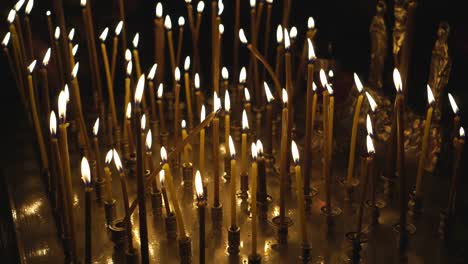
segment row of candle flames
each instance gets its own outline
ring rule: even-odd
[[[134,117],[141,122],[141,126],[131,124],[132,106],[130,99],[130,77],[132,73],[132,53],[126,49],[127,71],[125,94],[126,116],[123,139],[130,145],[130,152],[142,153],[137,161],[143,169],[145,152],[142,146],[144,140],[146,144],[146,153],[151,153],[153,135],[149,128],[145,141],[143,136],[146,126],[146,114],[142,115],[141,108],[144,97],[145,75],[141,73],[137,49],[139,38],[138,32],[132,42],[135,48],[133,55],[137,69],[138,82],[135,89],[134,104]],[[33,75],[36,63],[35,59],[27,68],[27,85],[23,85],[20,65],[24,64],[26,52],[20,42],[20,35],[14,22],[18,21],[16,12],[22,7],[17,5],[8,16],[10,31],[1,42],[8,57],[8,45],[11,37],[13,43],[14,63],[10,60],[11,65],[16,66],[16,80],[20,89],[28,87],[33,123],[38,140],[43,169],[49,168],[37,107]],[[286,89],[280,90],[283,102],[281,140],[281,178],[286,177],[287,153],[291,152],[295,166],[297,198],[303,244],[308,244],[306,228],[303,182],[298,148],[294,140],[289,140],[290,128],[288,120],[291,109],[288,103],[288,93],[291,94],[290,69],[286,58]],[[70,96],[67,84],[58,97],[59,133],[57,137],[57,120],[53,110],[50,115],[51,148],[58,167],[56,171],[64,175],[63,194],[71,193],[71,181],[70,160],[68,156],[66,109]],[[324,148],[323,170],[328,182],[332,158],[333,123],[334,101],[332,84],[328,82],[326,75],[322,68],[320,78],[323,89],[324,129]],[[74,28],[68,35],[69,40],[72,95],[75,101],[73,110],[80,131],[78,140],[85,145],[85,154],[92,156],[81,107],[81,102],[77,77],[79,62],[73,62],[78,46],[72,47]],[[231,227],[236,227],[236,155],[235,146],[230,134],[230,104],[229,91],[225,85],[225,144],[230,153],[231,163]],[[121,175],[126,217],[127,230],[131,230],[130,216],[132,212],[126,191],[125,171],[119,155],[120,147],[120,138],[115,138],[117,147],[109,151],[106,156],[105,180],[106,184],[105,193],[106,200],[112,200],[111,179],[109,165],[112,159]],[[177,220],[180,238],[188,238],[173,183],[165,147],[161,146],[162,169],[159,173],[161,188],[165,191],[165,178]],[[256,218],[257,155],[263,154],[263,143],[258,139],[251,147],[252,162],[250,173],[252,184],[251,200],[252,208],[252,254],[256,256]],[[351,183],[353,179],[358,121],[363,100],[364,88],[358,76],[354,74],[355,85],[359,93],[354,114],[348,167],[347,182]],[[113,92],[113,83],[115,71],[116,44],[113,49],[112,64],[109,66],[105,44],[109,29],[105,28],[100,37],[110,101],[110,110],[114,127],[118,128]],[[434,103],[431,87],[427,86],[428,108],[416,181],[416,197],[420,196],[423,170],[426,155]],[[317,101],[317,88],[313,80],[313,66],[316,59],[311,39],[307,38],[308,48],[309,70],[307,92],[308,96],[307,105],[307,115],[315,116]],[[155,106],[158,105],[161,133],[166,133],[163,109],[163,87],[161,83],[157,90],[158,103],[154,102],[153,80],[158,65],[154,64],[148,75],[148,83],[151,96],[151,120],[157,120]],[[195,186],[198,199],[204,200],[202,177],[204,170],[204,125],[200,130],[200,170],[195,173]],[[247,137],[249,113],[244,109],[242,113],[242,122],[241,173],[247,173]],[[367,132],[366,142],[368,155],[366,164],[370,168],[375,152],[371,117],[368,113],[366,120]],[[187,57],[184,64],[189,123],[189,130],[193,127],[193,118],[189,88],[190,78],[188,71],[190,67],[190,57]],[[401,92],[403,88],[399,71],[394,69],[394,80],[398,96],[395,102],[395,116],[401,115],[403,101]],[[91,171],[87,158],[83,157],[81,163],[81,172],[87,195],[92,189]],[[180,121],[180,110],[176,103],[174,125],[174,134],[178,136],[178,126],[182,123],[182,140],[188,137],[185,120]],[[285,58],[289,55],[290,40],[288,31],[278,26],[277,41],[284,40]],[[99,116],[93,126],[94,154],[99,168],[99,146],[97,142],[99,127]],[[221,107],[220,99],[214,90],[213,103],[213,117],[209,123],[219,122],[218,117]],[[239,29],[239,41],[247,45],[251,53],[255,55],[256,51],[248,41],[243,29]],[[196,109],[200,111],[200,122],[205,120],[205,108],[198,92]],[[51,56],[50,47],[44,57],[42,71],[43,80],[47,78],[46,67]],[[174,73],[176,91],[180,91],[181,71],[176,67]],[[264,90],[268,104],[273,103],[274,97],[265,81]],[[310,135],[306,130],[304,155],[309,156]],[[73,217],[70,210],[65,217],[70,225],[70,235],[74,233]],[[378,105],[369,93],[365,93],[374,114]],[[184,161],[189,164],[190,146],[186,143],[183,153]],[[458,106],[450,93],[449,97],[454,113],[459,114]],[[463,146],[464,130],[460,126],[458,139],[453,139]],[[122,20],[115,29],[115,37],[119,36],[123,26]],[[241,71],[240,83],[245,83],[246,71],[244,67]],[[200,89],[200,79],[197,73],[194,79],[195,88]],[[251,101],[248,89],[244,88],[245,103]],[[214,138],[219,138],[219,124],[214,126]],[[167,15],[165,22],[166,29],[171,30],[171,21]],[[228,80],[228,69],[223,68],[222,73],[223,79]],[[60,30],[57,26],[54,34],[56,42],[60,37]],[[31,11],[33,0],[26,5],[26,15]],[[278,95],[278,80],[270,73],[274,83]],[[329,191],[327,188],[327,206],[331,206]],[[101,171],[98,167],[97,174],[98,180],[102,180]],[[72,200],[64,197],[64,208]],[[132,247],[131,232],[127,232],[130,236],[128,246]],[[218,157],[216,153],[219,148],[213,148],[213,156]],[[132,134],[135,130],[140,132],[135,138]],[[309,166],[310,158],[306,158],[305,166]],[[271,136],[271,131],[266,132],[267,137]],[[179,25],[185,22],[179,19]],[[89,207],[85,211],[90,214]],[[61,53],[57,53],[58,60]],[[90,251],[89,244],[86,249]],[[279,210],[284,212],[284,207]]]

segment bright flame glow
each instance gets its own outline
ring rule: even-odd
[[[87,0],[80,0],[80,4],[82,7],[86,6]]]
[[[203,186],[200,172],[201,171],[197,170],[195,176],[195,187],[197,195],[199,198],[203,197]]]
[[[368,154],[374,154],[375,152],[375,150],[372,138],[370,135],[367,135],[366,140],[367,150]]]
[[[231,136],[229,134],[229,149],[231,158],[234,159],[236,154],[235,146],[233,140]]]
[[[49,10],[46,11],[46,16],[50,17],[49,16],[51,15],[51,11]]]
[[[51,48],[48,48],[46,52],[42,61],[43,66],[47,66],[50,60],[51,52]]]
[[[73,27],[69,32],[68,37],[69,41],[73,41],[75,33],[75,29]]]
[[[261,140],[258,139],[256,142],[257,151],[258,155],[264,154],[263,153],[263,145],[261,141]]]
[[[125,60],[127,61],[131,61],[132,59],[132,54],[130,50],[128,49],[126,49],[125,54]]]
[[[255,160],[257,159],[258,151],[257,152],[257,147],[255,143],[252,143],[251,146],[251,151],[252,159]]]
[[[204,121],[206,117],[206,112],[205,107],[203,104],[201,108],[200,118],[200,122],[203,122]]]
[[[320,69],[320,74],[319,72],[321,84],[323,88],[325,88],[327,83],[328,83],[326,75],[324,70],[322,69]]]
[[[10,10],[8,15],[7,20],[10,24],[14,22],[16,16],[16,12],[13,8],[12,10]]]
[[[224,9],[224,5],[222,0],[218,0],[218,16],[219,16],[223,13]]]
[[[109,30],[109,29],[107,26],[102,32],[99,38],[100,38],[101,41],[104,42],[106,41]]]
[[[26,0],[20,0],[14,5],[14,9],[18,12],[22,7],[25,1]]]
[[[267,100],[268,104],[269,103],[273,100],[274,100],[274,96],[273,96],[267,83],[265,81],[264,83],[264,87],[265,93]]]
[[[139,33],[136,33],[132,41],[132,42],[134,49],[137,49],[138,48],[139,40]]]
[[[308,20],[307,24],[308,28],[308,29],[312,29],[315,28],[315,22],[313,17],[309,17]]]
[[[185,24],[185,18],[182,16],[181,15],[178,19],[178,23],[179,27],[183,27]]]
[[[64,91],[62,91],[59,93],[58,102],[58,107],[59,117],[61,120],[65,120],[66,116],[66,110],[67,100],[66,95]]]
[[[283,30],[281,25],[278,25],[276,33],[276,39],[278,44],[282,43],[283,41]]]
[[[135,92],[135,103],[139,104],[141,102],[144,90],[145,80],[145,76],[146,75],[142,74],[139,79],[137,85]]]
[[[195,89],[199,89],[200,87],[200,78],[198,73],[195,73],[194,83]]]
[[[331,78],[335,77],[334,76],[334,72],[331,68],[328,73],[328,76]]]
[[[190,69],[191,59],[190,61],[190,56],[186,56],[184,63],[184,70],[187,71]]]
[[[28,70],[30,74],[33,72],[37,62],[37,60],[33,60],[35,61],[32,61],[30,65],[28,66]]]
[[[146,137],[145,144],[148,151],[151,150],[152,144],[152,134],[151,129],[150,129],[147,134]]]
[[[126,110],[126,118],[129,119],[131,118],[132,108],[130,101],[127,105]]]
[[[327,84],[326,87],[329,94],[331,97],[333,95],[334,91],[331,86],[332,85]]]
[[[183,130],[184,129],[186,128],[186,122],[184,118],[181,122],[181,126]]]
[[[403,88],[402,87],[402,82],[400,73],[396,67],[393,72],[393,79],[395,87],[397,92],[401,92]]]
[[[366,119],[366,125],[367,133],[372,136],[373,136],[373,131],[372,122],[369,114],[367,114]]]
[[[377,107],[378,106],[376,102],[370,94],[366,91],[365,94],[366,92],[366,96],[370,105],[372,113],[373,111],[374,113]]]
[[[141,128],[143,132],[146,128],[146,114],[143,114],[141,118]]]
[[[198,2],[197,7],[197,11],[198,13],[202,13],[203,12],[205,7],[205,3],[203,1],[199,1],[201,2]]]
[[[51,135],[55,136],[56,135],[57,121],[56,116],[54,111],[52,110],[50,114],[49,125],[49,127]]]
[[[156,6],[156,8],[155,13],[157,18],[162,18],[163,12],[163,6],[161,2],[158,2]]]
[[[77,52],[78,52],[79,44],[75,44],[72,49],[72,55],[75,56],[76,56]]]
[[[289,49],[290,47],[290,41],[289,34],[287,30],[288,29],[284,29],[284,45],[285,49]]]
[[[164,146],[162,146],[160,150],[160,154],[161,160],[162,162],[166,162],[167,160],[167,152]]]
[[[223,24],[219,24],[219,32],[222,36],[224,33],[224,25]]]
[[[107,153],[105,158],[105,162],[108,166],[110,164],[113,158],[113,151],[111,148]]]
[[[123,21],[120,21],[117,25],[115,29],[115,31],[114,31],[116,36],[119,36],[122,30],[123,26]]]
[[[163,95],[163,92],[164,88],[162,83],[160,83],[159,87],[158,85],[157,96],[160,100],[161,99]]]
[[[312,41],[309,39],[307,39],[308,43],[308,57],[309,61],[315,60],[316,58],[316,57]]]
[[[462,138],[466,137],[465,136],[465,132],[463,127],[460,127],[459,132],[459,136]]]
[[[283,88],[282,91],[282,100],[284,104],[287,104],[288,100],[288,94],[286,90],[286,89]]]
[[[179,67],[176,67],[175,70],[174,74],[175,78],[175,79],[178,83],[180,81],[181,75]]]
[[[247,75],[246,68],[244,67],[242,67],[240,72],[239,79],[239,83],[245,83],[246,81]]]
[[[289,34],[291,39],[295,39],[297,37],[298,33],[297,29],[294,25],[290,30],[290,33]]]
[[[219,111],[221,107],[221,101],[216,92],[215,90],[213,98],[214,102],[213,100],[214,109],[213,110],[215,113]]]
[[[91,175],[89,163],[86,157],[83,157],[81,163],[81,169],[82,179],[85,184],[88,185],[91,183]]]
[[[457,104],[454,98],[451,93],[448,93],[448,96],[451,106],[452,109],[454,114],[458,114],[459,113],[459,109]]]
[[[132,61],[128,61],[126,71],[126,72],[129,77],[132,73],[133,68],[133,64]]]
[[[248,43],[248,41],[245,34],[244,30],[241,28],[239,31],[239,38],[241,42],[241,43],[246,44]]]
[[[93,126],[93,135],[96,136],[98,135],[99,127],[99,117],[98,117],[95,122]]]
[[[273,0],[267,0],[266,1],[268,4],[272,4],[273,2]]]
[[[148,74],[148,80],[153,80],[157,69],[157,64],[155,63],[150,70],[150,72]]]
[[[122,167],[123,168],[121,160],[119,155],[116,149],[114,147],[113,152],[113,156],[115,165],[117,169],[117,170],[122,171]]]
[[[427,87],[427,92],[428,100],[428,104],[432,104],[435,100],[435,99],[430,86],[428,84]]]
[[[58,40],[60,36],[60,29],[58,26],[55,28],[54,35],[55,40]]]
[[[291,151],[294,162],[297,164],[299,163],[299,157],[300,157],[298,148],[296,142],[293,140],[292,139],[291,146]]]
[[[72,74],[71,74],[73,78],[76,78],[78,73],[79,67],[79,62],[76,62],[72,70]]]
[[[68,84],[65,84],[64,91],[64,93],[66,97],[65,97],[68,104],[70,98],[69,93],[69,91]]]
[[[355,72],[354,75],[354,81],[357,89],[360,94],[363,90],[363,86],[361,81],[359,77]]]
[[[247,114],[245,108],[242,113],[242,128],[244,131],[250,128],[249,127],[249,126]]]
[[[245,87],[244,90],[244,98],[246,102],[250,102],[251,98],[250,93],[247,87]]]
[[[2,41],[2,45],[5,47],[8,46],[11,35],[10,31],[9,33],[8,31]]]
[[[221,74],[223,79],[226,80],[229,78],[229,73],[226,67],[222,67],[222,69]]]
[[[312,88],[314,92],[317,90],[317,87],[314,81],[312,84]]]
[[[226,112],[229,112],[231,107],[230,100],[229,92],[226,88],[224,100],[224,107]]]
[[[163,170],[162,169],[159,173],[159,179],[162,186],[164,186],[165,178],[165,171]]]
[[[171,19],[169,15],[166,15],[164,23],[164,25],[167,30],[171,30],[172,28],[172,24]]]

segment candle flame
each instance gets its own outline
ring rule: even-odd
[[[285,106],[288,102],[288,94],[286,90],[286,89],[283,88],[282,91],[282,99],[284,105],[285,103]]]
[[[216,92],[215,90],[213,98],[214,102],[213,100],[214,109],[213,109],[215,113],[219,111],[221,107],[221,101]]]
[[[164,188],[165,176],[165,172],[164,170],[160,170],[159,175],[159,179],[162,187],[163,186]]]
[[[129,101],[126,108],[126,118],[129,119],[131,118],[132,108],[131,104]]]
[[[200,172],[201,171],[197,170],[195,176],[195,187],[198,198],[204,197],[203,196],[203,186]]]
[[[267,0],[266,1],[268,4],[272,4],[273,2],[273,0]]]
[[[307,24],[308,28],[308,29],[312,29],[315,28],[315,21],[313,17],[309,17],[308,20]]]
[[[160,100],[161,99],[163,95],[163,88],[164,90],[163,85],[163,83],[160,83],[159,87],[158,85],[157,96]]]
[[[293,140],[292,139],[291,146],[291,151],[293,159],[296,165],[297,164],[299,163],[299,159],[300,157],[298,148],[296,142]]]
[[[277,43],[279,44],[283,42],[283,30],[281,25],[279,25],[277,26],[276,37]]]
[[[360,94],[363,90],[363,88],[364,88],[362,83],[359,77],[355,72],[354,75],[354,81],[357,89]]]
[[[197,7],[197,11],[198,13],[202,13],[203,12],[205,7],[205,3],[203,1],[199,1],[201,2],[198,2]]]
[[[289,34],[287,30],[288,29],[284,29],[284,46],[286,50],[290,48],[290,41]]]
[[[75,29],[73,27],[69,32],[68,37],[69,41],[73,41],[75,33]]]
[[[372,138],[370,135],[367,135],[366,140],[367,150],[368,154],[374,154],[375,152],[375,150]]]
[[[163,163],[167,162],[167,152],[165,147],[163,145],[160,150],[160,154],[161,160]]]
[[[113,152],[114,163],[118,171],[121,172],[123,171],[123,166],[119,155],[116,149],[114,147]]]
[[[321,68],[319,74],[322,87],[325,88],[327,83],[328,83],[326,75],[324,70],[322,69]]]
[[[2,41],[2,45],[5,47],[7,47],[8,46],[11,35],[10,31],[9,33],[8,31]]]
[[[194,84],[196,90],[197,88],[197,91],[200,87],[200,78],[198,73],[195,73]]]
[[[297,37],[298,33],[298,31],[296,27],[294,25],[290,30],[289,34],[291,39],[295,39]]]
[[[58,26],[55,28],[54,35],[55,40],[58,40],[60,36],[60,29]]]
[[[151,81],[153,80],[157,69],[157,64],[155,63],[150,70],[150,73],[149,71],[147,79]]]
[[[72,55],[75,56],[76,56],[77,52],[78,52],[79,44],[75,44],[72,49]]]
[[[81,171],[82,179],[85,184],[86,185],[90,185],[91,181],[91,175],[89,163],[86,157],[83,157],[81,163]]]
[[[253,8],[256,6],[256,0],[250,0],[250,7]]]
[[[188,4],[191,4],[192,0],[186,0],[184,1]]]
[[[134,49],[137,49],[138,48],[139,40],[139,33],[136,33],[132,41],[132,42]]]
[[[79,68],[79,62],[76,62],[72,70],[72,74],[71,72],[72,78],[74,78],[74,80],[77,76]]]
[[[332,85],[326,84],[326,87],[329,94],[331,97],[333,95],[334,91],[331,86]]]
[[[308,45],[308,57],[309,61],[312,61],[316,59],[316,57],[312,41],[310,40],[312,39],[307,39]]]
[[[146,75],[142,74],[139,79],[137,85],[135,92],[135,102],[136,104],[140,104],[143,95],[145,83],[145,76]]]
[[[65,98],[67,103],[68,103],[70,98],[69,93],[69,89],[68,84],[65,84],[64,89]]]
[[[145,145],[148,152],[151,150],[152,144],[152,133],[150,128],[146,136]]]
[[[186,122],[184,118],[181,122],[181,125],[182,129],[186,129]]]
[[[141,118],[141,127],[142,131],[144,131],[146,127],[146,114],[143,114]]]
[[[10,24],[14,22],[16,15],[16,11],[13,9],[12,8],[9,12],[7,19],[7,20]]]
[[[169,15],[166,15],[164,23],[164,25],[167,30],[171,30],[172,28],[172,24],[171,19]]]
[[[22,7],[25,1],[26,0],[20,0],[14,5],[14,9],[18,12]]]
[[[179,82],[181,77],[181,75],[179,67],[176,67],[174,73],[175,78],[176,82]]]
[[[50,114],[49,125],[50,132],[52,136],[55,136],[56,134],[57,121],[56,116],[54,111],[52,110]]]
[[[163,6],[161,2],[158,2],[156,5],[155,14],[157,18],[162,18],[163,12]]]
[[[51,14],[51,11],[49,10],[46,11],[46,15],[48,18]]]
[[[239,38],[241,42],[241,43],[246,44],[248,43],[248,40],[247,39],[244,31],[242,27],[239,31]]]
[[[247,75],[246,68],[244,67],[242,67],[240,72],[239,79],[239,83],[243,83],[242,84],[246,82]]]
[[[229,76],[229,73],[226,67],[222,67],[222,69],[221,73],[222,77],[224,80],[228,80]]]
[[[122,30],[123,26],[123,21],[119,21],[115,28],[114,32],[116,36],[119,36]]]
[[[108,166],[110,164],[113,158],[113,151],[111,148],[107,153],[105,158],[105,162]]]
[[[206,117],[206,112],[205,107],[203,104],[201,108],[200,118],[200,122],[203,122],[204,121]]]
[[[331,68],[328,73],[328,76],[331,78],[335,77],[334,76],[334,72]]]
[[[372,113],[373,111],[374,113],[377,107],[378,106],[376,102],[370,94],[370,93],[366,91],[365,94],[366,92],[366,96],[370,105]]]
[[[244,97],[246,102],[250,102],[251,98],[250,93],[247,87],[245,87],[244,90]]]
[[[37,61],[38,60],[34,60],[34,62],[33,60],[29,66],[28,65],[28,70],[30,74],[32,74],[35,68]]]
[[[224,32],[224,25],[223,24],[219,24],[219,32],[222,36]]]
[[[230,100],[229,92],[227,88],[225,92],[224,103],[224,107],[226,112],[229,112],[231,107]]]
[[[435,99],[430,86],[428,85],[427,84],[427,89],[428,103],[430,106],[433,102],[434,104]]]
[[[187,71],[190,69],[191,59],[190,61],[190,56],[186,56],[184,63],[184,70]]]
[[[133,64],[132,61],[128,61],[127,65],[126,72],[128,76],[131,76],[133,68]]]
[[[372,136],[373,136],[373,131],[372,122],[369,114],[367,114],[366,119],[366,123],[367,133]]]
[[[313,92],[316,92],[317,88],[316,84],[315,83],[314,81],[312,84],[312,88]]]
[[[454,114],[459,114],[459,109],[457,104],[454,98],[451,93],[448,93],[448,96],[451,106],[452,109]]]
[[[273,96],[267,83],[264,80],[264,87],[265,93],[267,100],[268,104],[269,103],[273,100],[274,100],[274,96]]]
[[[107,36],[108,32],[109,34],[109,29],[107,26],[102,32],[100,36],[99,35],[99,39],[103,42],[106,42]]]
[[[257,147],[255,143],[252,143],[251,146],[251,151],[252,159],[255,160],[257,159],[258,151],[257,152]]]
[[[218,13],[217,13],[219,17],[223,12],[224,10],[224,5],[222,0],[218,0]]]
[[[263,153],[263,145],[260,139],[259,138],[256,142],[257,151],[258,155],[262,155]]]
[[[249,126],[247,114],[245,108],[242,113],[242,127],[243,131],[245,131],[249,129]]]
[[[393,72],[393,79],[395,87],[397,92],[401,92],[403,88],[402,87],[402,82],[400,73],[398,69],[396,67]]]
[[[43,58],[42,62],[43,66],[47,66],[50,60],[51,52],[51,48],[48,48]]]
[[[179,27],[183,27],[185,24],[185,18],[182,16],[181,15],[178,19],[178,23]]]
[[[98,117],[95,122],[93,126],[93,135],[96,136],[98,135],[99,127],[99,117]]]
[[[127,61],[131,61],[132,59],[132,54],[130,50],[128,49],[126,49],[125,54],[125,60]]]
[[[87,0],[80,0],[80,5],[83,7],[85,7],[87,3]]]
[[[58,106],[59,118],[63,121],[61,122],[65,122],[66,114],[66,110],[67,100],[66,95],[64,91],[62,91],[59,93],[58,102]]]
[[[459,136],[460,138],[464,138],[465,136],[465,132],[463,127],[460,127],[459,132]]]
[[[232,138],[230,134],[229,136],[229,140],[228,138],[229,144],[229,148],[231,159],[234,159],[236,154],[235,146]]]

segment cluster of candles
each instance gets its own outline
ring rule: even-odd
[[[266,0],[265,34],[263,52],[259,50],[259,35],[265,2],[251,0],[251,42],[240,25],[240,0],[236,1],[234,57],[234,74],[240,77],[230,85],[228,69],[220,67],[223,2],[212,0],[212,89],[204,91],[213,94],[213,110],[208,116],[198,72],[200,68],[199,39],[204,2],[198,2],[195,19],[191,0],[186,0],[188,23],[192,37],[194,67],[190,72],[191,61],[189,56],[184,60],[183,74],[178,66],[182,55],[184,20],[182,16],[177,21],[180,28],[177,48],[173,44],[172,23],[169,14],[163,20],[163,5],[157,2],[154,23],[154,44],[155,62],[147,76],[143,73],[138,50],[139,34],[135,33],[131,50],[127,48],[124,1],[119,1],[120,21],[115,27],[110,58],[107,53],[106,42],[110,28],[105,28],[99,36],[102,64],[98,61],[91,5],[85,0],[81,0],[83,27],[89,57],[93,99],[93,113],[96,117],[90,137],[82,105],[78,76],[79,62],[75,62],[78,45],[73,45],[75,28],[66,35],[61,1],[56,1],[55,9],[58,25],[53,32],[51,12],[46,11],[51,47],[46,52],[40,68],[40,77],[35,74],[36,61],[33,47],[29,17],[34,1],[28,0],[24,15],[24,32],[19,13],[25,1],[20,0],[8,14],[9,30],[1,43],[7,57],[23,103],[34,128],[39,150],[42,171],[48,175],[48,183],[63,211],[59,220],[64,225],[68,252],[72,260],[77,260],[75,215],[73,215],[71,162],[69,158],[67,105],[71,103],[72,113],[71,123],[77,128],[76,139],[82,151],[81,172],[85,187],[86,263],[91,263],[91,194],[96,186],[96,196],[105,203],[108,223],[115,218],[115,201],[113,197],[111,164],[113,160],[121,182],[128,253],[135,254],[130,216],[138,205],[139,220],[140,256],[143,263],[149,262],[146,202],[147,190],[151,188],[151,195],[163,200],[168,216],[176,216],[181,262],[190,262],[191,250],[190,234],[186,230],[173,178],[180,176],[179,160],[189,173],[186,184],[195,176],[195,187],[200,220],[200,263],[205,262],[205,248],[204,244],[206,195],[203,188],[203,178],[208,176],[205,166],[205,129],[211,125],[213,196],[212,214],[220,215],[220,139],[224,139],[227,154],[225,158],[225,171],[230,180],[230,202],[229,253],[239,254],[237,203],[237,181],[250,180],[251,224],[252,247],[249,261],[257,264],[261,258],[257,249],[258,199],[265,199],[258,190],[266,188],[265,170],[275,165],[264,160],[271,160],[275,146],[273,134],[274,114],[281,112],[281,138],[279,146],[280,187],[278,227],[278,242],[287,242],[288,219],[285,202],[291,164],[295,172],[300,234],[304,260],[308,259],[310,244],[307,234],[306,210],[311,204],[312,141],[319,111],[319,89],[314,82],[316,56],[313,45],[316,29],[312,17],[308,21],[308,29],[299,69],[307,67],[305,135],[301,151],[292,136],[295,96],[302,83],[299,77],[294,85],[292,73],[292,41],[298,36],[295,26],[288,31],[289,4],[284,6],[283,23],[276,28],[277,46],[275,70],[268,61],[269,38],[273,0]],[[358,129],[362,106],[366,97],[372,111],[366,117],[367,134],[366,138],[367,152],[361,177],[364,181],[356,231],[358,238],[361,234],[363,210],[368,181],[375,185],[374,160],[375,153],[372,121],[376,118],[377,104],[355,73],[355,86],[358,91],[353,120],[346,183],[348,189],[356,188],[355,163]],[[330,219],[337,211],[331,199],[335,99],[333,86],[324,70],[320,69],[319,74],[322,93],[322,171],[325,182],[325,205],[321,211]],[[400,181],[400,226],[406,226],[407,196],[404,163],[404,123],[405,102],[400,72],[395,68],[394,79],[397,95],[395,100],[392,133],[388,145],[396,148],[396,172]],[[415,199],[422,199],[422,184],[434,103],[433,91],[427,86],[428,107],[416,180]],[[464,130],[459,125],[459,109],[450,93],[449,98],[455,114],[454,128],[460,133],[453,136],[454,156],[453,182],[450,193],[449,208],[453,207],[460,157],[464,141]],[[116,103],[114,96],[119,49],[125,61],[124,100],[122,105]],[[58,96],[58,120],[50,102],[49,75],[52,57],[58,77],[58,86],[63,87]],[[165,60],[165,45],[168,45],[173,99],[164,98]],[[239,44],[245,44],[251,54],[249,68],[238,70]],[[137,176],[137,201],[130,202],[127,184],[127,173]],[[193,142],[198,140],[199,150],[198,169],[194,175],[191,155]],[[185,86],[185,108],[187,121],[182,120],[181,89],[182,73]],[[111,148],[102,163],[100,138],[105,138]],[[104,66],[104,76],[107,93],[106,99],[102,90],[100,65]],[[168,116],[166,109],[173,109],[173,127],[172,132],[167,124]],[[161,146],[160,157],[153,158],[153,141]],[[241,122],[241,135],[239,141],[230,135]],[[49,146],[45,143],[44,128],[48,121],[50,130]],[[224,136],[220,136],[220,118],[224,115]],[[136,163],[136,170],[125,168],[120,157],[121,153],[128,167]],[[240,143],[240,167],[237,163],[236,143]],[[372,187],[372,206],[375,207],[376,186]],[[259,61],[270,77],[259,73]],[[119,107],[125,115],[121,121],[118,117]],[[225,94],[223,112],[220,95]],[[272,91],[268,84],[268,78],[275,85]],[[99,134],[100,123],[106,133]],[[282,98],[282,104],[274,103],[277,98]],[[248,71],[249,81],[250,90],[246,87]],[[251,160],[249,169],[249,139]],[[158,208],[157,198],[152,206]],[[231,110],[231,95],[234,103]],[[256,126],[251,130],[249,123]],[[281,79],[286,83],[283,89]]]

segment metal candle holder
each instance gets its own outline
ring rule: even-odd
[[[105,216],[107,224],[110,225],[113,220],[114,222],[116,215],[116,201],[117,200],[113,199],[110,201],[106,201],[104,202]]]
[[[236,226],[234,227],[233,228],[232,226],[228,228],[228,253],[231,255],[238,255],[240,251],[239,249],[240,243],[240,228]]]
[[[168,240],[175,240],[177,237],[176,230],[177,232],[177,224],[175,215],[172,211],[170,214],[166,216],[165,221],[166,232],[166,236]]]
[[[193,166],[191,162],[187,163],[183,163],[182,168],[182,172],[184,188],[187,191],[192,191],[193,189],[193,176],[194,178],[193,170]]]
[[[191,239],[188,237],[184,237],[180,239],[179,238],[178,243],[179,249],[180,263],[183,264],[190,264],[192,260],[191,245]]]
[[[157,217],[161,217],[162,215],[162,198],[161,193],[159,190],[156,192],[152,192],[151,195],[151,201],[152,205],[153,215]]]

